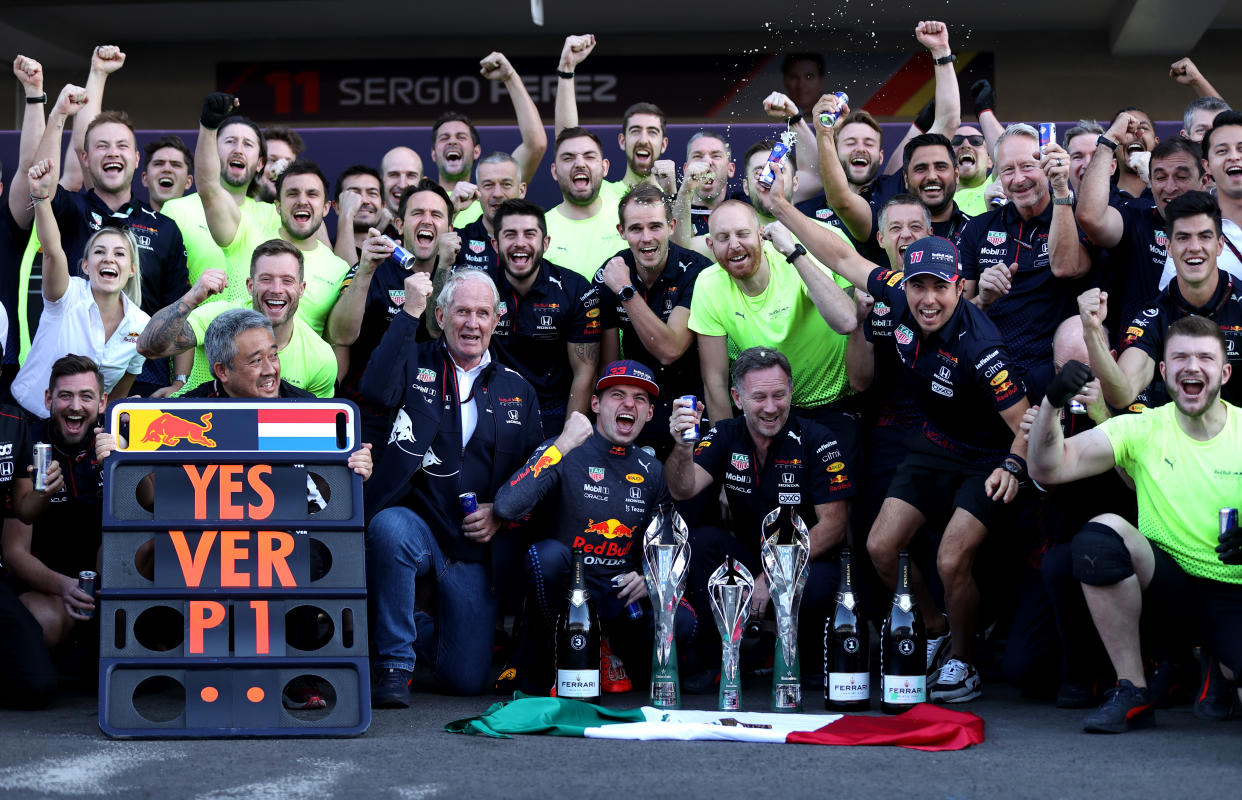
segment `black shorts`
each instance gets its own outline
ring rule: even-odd
[[[1235,584],[1192,576],[1186,573],[1173,557],[1155,543],[1151,543],[1155,564],[1152,580],[1144,593],[1144,609],[1163,609],[1165,613],[1171,612],[1177,617],[1164,620],[1168,625],[1190,624],[1196,643],[1203,645],[1237,676],[1242,675],[1242,584]]]
[[[909,439],[907,455],[890,483],[887,496],[903,500],[916,508],[929,520],[948,517],[958,508],[965,510],[977,519],[989,530],[1003,522],[1012,503],[1008,504],[992,499],[986,494],[985,481],[995,468],[967,461],[931,443],[923,435]]]

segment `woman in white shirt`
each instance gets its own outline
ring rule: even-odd
[[[25,362],[12,384],[13,397],[30,413],[41,418],[48,418],[45,396],[53,362],[69,353],[88,356],[98,364],[105,378],[105,392],[120,396],[126,394],[145,361],[137,352],[137,338],[150,318],[141,309],[141,283],[136,242],[128,231],[104,226],[89,239],[84,250],[81,271],[85,277],[71,277],[58,225],[48,199],[55,188],[57,173],[48,159],[32,165],[29,174],[31,200],[35,205],[35,225],[42,249],[42,290],[44,305],[36,333]]]

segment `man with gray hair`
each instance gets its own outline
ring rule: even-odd
[[[280,362],[273,326],[267,317],[252,309],[232,308],[218,315],[209,325],[205,333],[203,345],[213,378],[188,392],[183,396],[198,398],[239,397],[250,398],[315,398],[314,394],[291,384],[281,378]]]
[[[453,268],[466,267],[488,270],[498,267],[498,257],[493,241],[495,235],[494,224],[495,214],[505,200],[525,198],[527,184],[521,177],[518,161],[510,154],[497,150],[483,157],[476,165],[477,194],[482,208],[482,214],[479,218],[456,230],[461,239],[461,246]]]
[[[372,354],[360,383],[363,399],[374,406],[398,408],[382,461],[383,467],[367,487],[367,573],[376,680],[371,702],[377,707],[409,707],[409,683],[417,657],[426,658],[444,689],[455,694],[480,694],[486,686],[492,657],[494,621],[500,600],[512,588],[521,564],[516,532],[502,529],[492,507],[496,492],[544,439],[535,390],[521,375],[494,362],[489,351],[500,304],[495,284],[483,271],[468,269],[453,272],[442,288],[433,314],[444,332],[439,340],[419,341],[417,336],[433,285],[427,273],[411,272],[405,279],[403,305]],[[415,607],[415,590],[426,582],[435,583],[435,618]],[[472,492],[477,510],[465,509],[460,496]]]
[[[705,236],[708,232],[708,220],[712,211],[728,198],[728,183],[735,173],[736,166],[732,158],[730,145],[721,133],[710,130],[701,130],[691,136],[686,149],[686,161],[683,167],[684,180],[676,196],[674,207],[674,217],[678,225],[688,225],[692,236]]]
[[[1187,105],[1183,117],[1183,127],[1180,133],[1193,142],[1201,142],[1218,114],[1224,111],[1232,110],[1229,104],[1218,96],[1197,97]]]

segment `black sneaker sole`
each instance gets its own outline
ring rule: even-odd
[[[372,695],[372,708],[382,709],[393,708],[409,708],[411,704],[409,697],[401,698],[393,696],[382,696]]]
[[[1154,727],[1155,723],[1154,707],[1120,723],[1098,722],[1094,723],[1088,721],[1084,722],[1084,731],[1090,733],[1101,733],[1116,734],[1144,728]]]

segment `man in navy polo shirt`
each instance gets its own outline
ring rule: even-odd
[[[596,273],[593,284],[600,296],[599,315],[603,329],[602,357],[605,364],[624,356],[654,368],[657,383],[665,389],[653,404],[654,418],[638,437],[638,444],[652,446],[660,458],[667,455],[670,443],[663,434],[674,398],[686,395],[703,396],[698,351],[688,324],[694,282],[701,271],[713,262],[700,254],[672,243],[669,238],[674,227],[670,202],[657,186],[641,182],[623,196],[619,205],[619,230],[630,246],[613,257]]]
[[[970,220],[961,234],[960,249],[966,297],[988,314],[1008,346],[1015,363],[1022,367],[1031,396],[1040,397],[1053,374],[1052,341],[1057,325],[1073,312],[1073,300],[1083,288],[1077,279],[1087,276],[1092,264],[1074,217],[1068,182],[1070,163],[1068,155],[1058,144],[1049,144],[1041,156],[1037,131],[1027,124],[1010,125],[997,141],[996,154],[998,178],[1010,203]]]
[[[453,268],[468,267],[489,270],[498,266],[498,258],[494,242],[494,217],[500,206],[507,200],[522,198],[526,195],[527,183],[521,179],[518,161],[508,153],[497,151],[486,156],[477,163],[476,170],[477,191],[482,210],[481,216],[463,227],[456,229],[461,238],[461,246]]]
[[[1021,366],[1013,362],[994,323],[974,305],[963,301],[963,279],[956,248],[941,237],[925,237],[911,244],[904,253],[904,272],[880,268],[816,230],[816,224],[803,215],[784,213],[782,219],[826,265],[891,309],[894,316],[892,346],[906,379],[926,417],[922,436],[912,441],[867,539],[868,551],[881,577],[891,586],[896,582],[897,556],[928,519],[952,511],[937,553],[936,567],[944,587],[949,625],[928,624],[928,669],[931,674],[946,649],[950,656],[930,678],[927,692],[934,702],[964,702],[981,696],[979,675],[968,659],[979,605],[979,592],[972,575],[973,560],[986,535],[1005,519],[1005,512],[1026,477],[1025,442],[1019,427],[1028,404]],[[935,605],[917,568],[914,575],[918,603],[927,610]]]
[[[545,435],[557,435],[571,412],[588,413],[592,387],[598,367],[602,326],[598,315],[590,316],[599,306],[598,293],[585,278],[542,258],[549,244],[543,208],[522,198],[503,202],[494,214],[495,246],[499,255],[499,266],[489,272],[500,294],[498,321],[492,341],[498,362],[518,372],[534,386],[538,395]]]
[[[1177,268],[1177,278],[1148,305],[1131,318],[1121,334],[1121,353],[1114,359],[1103,327],[1108,314],[1109,293],[1092,288],[1078,298],[1091,367],[1099,378],[1104,399],[1115,408],[1127,408],[1144,391],[1150,405],[1161,405],[1169,400],[1164,384],[1156,372],[1157,362],[1162,358],[1166,333],[1175,320],[1194,314],[1215,321],[1226,338],[1226,358],[1234,366],[1242,362],[1242,291],[1237,280],[1217,266],[1217,258],[1223,248],[1221,211],[1215,199],[1205,192],[1191,191],[1173,200],[1163,209],[1169,230],[1168,250]],[[1221,396],[1229,403],[1242,404],[1242,381],[1224,383]]]

